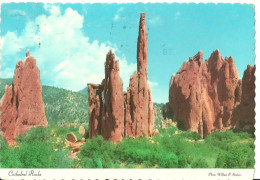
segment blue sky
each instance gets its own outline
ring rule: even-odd
[[[254,65],[255,56],[254,51],[254,6],[245,4],[171,4],[72,4],[10,3],[1,5],[1,34],[0,43],[2,56],[0,61],[2,78],[12,78],[16,63],[20,59],[24,60],[26,50],[30,48],[30,55],[34,56],[41,71],[41,78],[42,84],[65,88],[75,91],[83,89],[88,82],[100,83],[104,76],[104,63],[107,52],[112,49],[120,63],[120,73],[124,83],[124,90],[128,85],[130,76],[136,69],[136,57],[139,17],[142,12],[146,12],[146,22],[148,33],[148,73],[154,102],[167,102],[170,77],[176,73],[184,61],[195,55],[198,51],[202,50],[206,60],[214,50],[219,49],[222,56],[233,56],[241,79],[248,63]]]

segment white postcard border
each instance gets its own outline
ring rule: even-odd
[[[260,96],[257,92],[260,92],[260,70],[256,68],[256,97],[255,96],[256,106],[255,110],[256,112],[256,122],[255,127],[256,129],[255,133],[256,137],[255,144],[256,145],[255,150],[255,169],[259,170],[249,169],[0,169],[0,179],[24,179],[28,180],[33,179],[92,179],[132,179],[145,179],[149,180],[160,179],[166,180],[183,179],[201,180],[202,179],[214,180],[231,179],[242,180],[260,179],[260,129],[260,122],[257,121],[260,119],[260,114],[258,110],[260,110]],[[184,0],[160,0],[162,1],[156,0],[32,0],[0,0],[0,7],[2,3],[18,2],[16,3],[27,2],[59,3],[140,3],[138,2],[145,3],[238,3],[255,4],[255,52],[256,56],[255,63],[258,68],[260,47],[259,40],[260,34],[259,36],[260,25],[259,21],[260,13],[260,1],[256,0]],[[26,173],[26,176],[21,175]],[[1,41],[0,43],[0,49],[1,47]],[[17,176],[13,174],[17,173]],[[30,172],[31,176],[29,176]]]

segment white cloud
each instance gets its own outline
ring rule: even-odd
[[[118,14],[116,14],[113,19],[115,21],[119,20],[119,18],[120,18]]]
[[[17,35],[16,34],[16,33],[11,32],[7,32],[7,33],[1,40],[3,44],[3,47],[1,48],[5,49],[1,51],[1,52],[3,56],[10,55],[14,53],[16,53],[20,51],[20,49]]]
[[[49,4],[44,4],[44,9],[48,12],[53,16],[59,16],[61,13],[60,8],[57,6]]]
[[[158,86],[158,82],[156,82],[148,81],[151,88],[156,87]]]
[[[62,62],[55,67],[54,71],[57,72],[65,68],[66,66],[69,62],[69,60],[66,60]]]
[[[0,72],[1,78],[11,78],[13,76],[14,70],[15,69],[7,68],[3,69],[5,70],[1,70],[1,65],[0,67]]]
[[[114,17],[113,16],[113,21],[116,21],[120,20],[120,13],[124,11],[124,9],[126,8],[122,7],[118,9]]]
[[[41,71],[41,78],[43,82],[48,81],[49,84],[77,91],[82,89],[89,83],[100,83],[104,77],[104,63],[106,59],[106,54],[111,50],[117,55],[118,49],[109,42],[105,43],[95,40],[91,43],[89,37],[85,36],[82,32],[84,17],[74,10],[70,8],[66,9],[64,14],[61,14],[60,7],[53,5],[45,5],[44,8],[50,15],[38,15],[35,20],[27,23],[24,30],[20,36],[13,32],[9,32],[2,38],[3,44],[3,55],[7,57],[12,54],[17,53],[25,49],[30,49],[30,55],[34,56],[37,60],[37,64]],[[136,64],[129,64],[125,58],[125,57],[115,57],[119,59],[120,69],[120,74],[123,79],[125,90],[129,83],[129,78],[136,69]],[[6,67],[4,71],[10,72]]]

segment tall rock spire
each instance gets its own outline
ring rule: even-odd
[[[143,136],[152,136],[152,133],[154,125],[154,119],[153,104],[150,86],[149,86],[148,82],[147,63],[148,59],[147,52],[147,35],[145,21],[145,13],[142,13],[140,18],[139,29],[139,33],[137,47],[137,73],[135,72],[132,76],[130,80],[130,84],[129,86],[128,93],[130,93],[130,101],[128,101],[129,105],[127,105],[131,110],[130,112],[131,116],[131,120],[127,120],[128,129],[134,137]]]
[[[1,123],[1,128],[3,135],[7,141],[11,145],[15,143],[15,138],[20,135],[30,130],[30,128],[38,126],[47,126],[48,123],[46,118],[45,113],[44,105],[42,97],[42,88],[40,78],[40,71],[36,64],[36,59],[28,54],[28,50],[24,63],[20,59],[18,62],[14,73],[13,82],[11,86],[6,85],[5,89],[5,93],[1,100],[2,113],[0,117]]]
[[[116,143],[121,140],[123,136],[135,137],[142,136],[152,136],[154,125],[154,116],[152,96],[150,87],[148,83],[147,66],[147,36],[145,22],[145,14],[143,13],[140,18],[139,33],[137,47],[137,71],[131,76],[128,90],[124,94],[123,89],[123,84],[119,72],[119,62],[115,60],[114,54],[110,51],[107,55],[105,66],[105,79],[103,80],[101,85],[88,84],[89,88],[89,136],[90,138],[99,134],[100,134],[105,138],[103,139],[111,140]]]
[[[147,81],[148,78],[147,73],[147,38],[147,34],[145,20],[145,13],[142,13],[140,18],[139,27],[139,33],[137,47],[137,67],[138,73],[144,75],[143,77],[145,77]]]
[[[101,134],[105,139],[112,140],[115,142],[117,142],[121,140],[123,136],[124,132],[124,100],[123,87],[123,83],[120,77],[119,68],[119,61],[115,61],[115,55],[114,55],[111,50],[107,55],[105,65],[105,70],[104,93],[104,103],[102,123]]]
[[[111,140],[116,143],[121,140],[124,135],[124,104],[123,83],[120,77],[119,68],[119,62],[115,60],[115,55],[110,50],[106,57],[105,68],[105,78],[100,85],[94,84],[88,84],[89,100],[89,136],[90,138],[94,137],[98,135],[103,135],[104,139]]]

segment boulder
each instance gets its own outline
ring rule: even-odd
[[[73,134],[75,133],[71,133],[67,134],[67,141],[71,142],[72,143],[78,142],[77,141],[77,137]]]
[[[80,135],[84,135],[86,131],[84,127],[82,126],[80,126],[79,129],[79,133]]]

